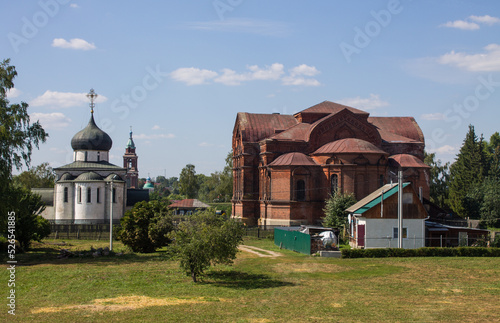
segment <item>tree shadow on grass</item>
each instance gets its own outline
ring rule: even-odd
[[[142,262],[155,261],[161,261],[170,259],[170,257],[164,249],[150,254],[131,253],[127,252],[120,255],[114,254],[106,256],[93,257],[90,253],[90,250],[73,251],[74,256],[65,258],[61,258],[57,257],[61,254],[61,249],[57,247],[50,247],[44,246],[42,247],[33,247],[28,252],[16,254],[15,257],[18,266],[30,266],[46,264],[55,265],[78,264],[83,263],[97,265],[110,265]],[[7,259],[6,254],[2,259],[4,263]]]
[[[214,281],[209,281],[203,280],[201,284],[211,284],[215,286],[225,287],[229,288],[250,290],[251,289],[261,289],[291,286],[295,286],[294,283],[273,279],[269,276],[264,274],[250,274],[238,271],[226,271],[217,271],[209,272],[203,276]]]

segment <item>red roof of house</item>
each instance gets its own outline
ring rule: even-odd
[[[309,157],[302,153],[297,152],[293,152],[291,153],[287,153],[280,156],[268,165],[271,166],[288,166],[292,165],[297,166],[315,166],[317,165],[312,158]]]
[[[429,168],[431,167],[425,164],[425,163],[415,156],[407,154],[397,154],[399,155],[394,155],[389,157],[390,162],[395,162],[399,167],[406,168]]]
[[[345,139],[337,140],[326,144],[316,150],[313,154],[352,153],[365,153],[384,154],[388,155],[386,152],[380,149],[371,143],[360,139],[352,138],[347,138]]]
[[[210,206],[196,199],[183,199],[185,200],[178,201],[169,205],[170,208],[209,208]]]

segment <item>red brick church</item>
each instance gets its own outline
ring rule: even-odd
[[[275,226],[280,225],[320,224],[325,201],[334,191],[353,192],[358,200],[390,181],[398,182],[394,174],[401,168],[404,172],[405,182],[411,182],[425,198],[429,198],[429,181],[428,166],[423,163],[425,143],[423,133],[413,117],[371,117],[364,111],[328,101],[325,101],[293,115],[238,113],[233,132],[232,144],[233,152],[233,187],[232,216],[251,225]]]

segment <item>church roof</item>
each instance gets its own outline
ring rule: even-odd
[[[378,128],[381,135],[383,140],[387,141],[392,142],[405,139],[399,138],[391,138],[390,135],[397,135],[406,138],[410,139],[417,142],[424,142],[424,137],[423,133],[417,123],[413,117],[369,117],[368,120],[370,122]],[[384,131],[382,132],[380,130]]]
[[[337,113],[344,109],[348,109],[350,111],[356,114],[366,115],[367,116],[370,114],[366,112],[352,107],[351,107],[336,103],[329,101],[324,101],[311,107],[307,109],[301,111],[295,114],[295,115],[308,113],[315,113],[328,114]]]
[[[109,135],[100,129],[95,123],[94,118],[92,113],[91,117],[87,126],[83,129],[74,135],[71,141],[71,145],[74,150],[94,150],[109,151],[112,146],[112,140]]]
[[[91,172],[86,172],[79,175],[75,180],[76,181],[102,181],[103,179],[104,178],[100,175],[94,172],[90,171]]]
[[[366,141],[360,139],[352,138],[347,138],[329,142],[318,149],[312,154],[330,154],[337,153],[335,154],[344,153],[365,153],[384,154],[388,155],[388,154],[374,145]]]
[[[114,181],[116,182],[123,181],[123,180],[119,175],[115,174],[110,174],[104,179],[107,181]]]
[[[64,173],[58,180],[58,182],[65,181],[70,181],[74,180],[74,176],[73,176],[69,173]]]
[[[280,131],[287,129],[296,124],[297,124],[297,120],[291,115],[282,115],[278,113],[274,114],[258,114],[242,112],[237,114],[236,128],[238,126],[242,134],[242,140],[245,142],[256,142],[269,137]]]
[[[399,155],[394,155],[389,157],[389,161],[390,163],[394,163],[396,167],[409,168],[429,168],[431,167],[427,165],[417,157],[412,155],[406,154],[397,154]]]
[[[291,153],[287,153],[280,156],[268,165],[271,166],[315,166],[317,165],[312,158],[309,157],[302,153],[297,152],[293,152]]]
[[[71,170],[97,170],[102,171],[107,170],[120,171],[124,171],[127,169],[112,164],[106,161],[92,162],[76,161],[71,163],[54,169],[54,170],[58,171]]]

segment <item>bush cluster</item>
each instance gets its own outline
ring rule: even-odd
[[[412,249],[386,248],[384,249],[341,249],[342,254],[342,258],[373,258],[396,257],[500,257],[500,248],[469,247],[447,248],[438,248],[424,247],[426,248]]]

